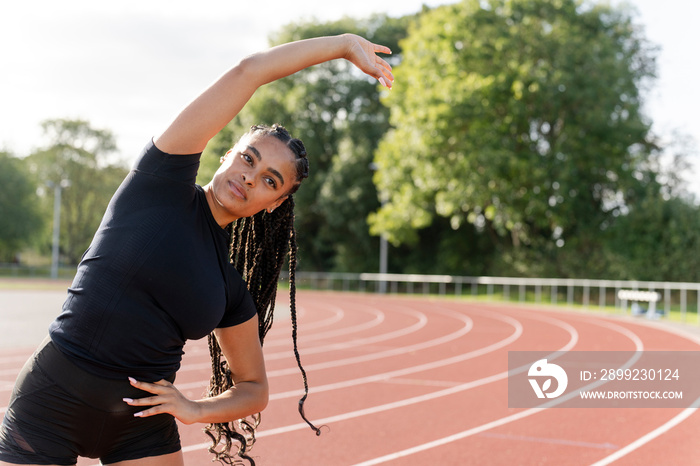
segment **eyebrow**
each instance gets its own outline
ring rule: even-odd
[[[262,158],[260,153],[255,147],[248,145],[246,145],[247,149],[254,153],[259,162]]]
[[[278,178],[282,186],[285,184],[284,179],[281,173],[277,170],[273,168],[268,168],[268,169],[272,174]],[[258,161],[262,161],[262,157],[259,151],[254,147],[250,145],[247,145],[247,149],[251,151],[254,154]]]

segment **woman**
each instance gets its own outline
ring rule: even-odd
[[[248,57],[232,68],[184,109],[161,135],[154,138],[112,199],[92,243],[82,259],[60,316],[50,326],[48,338],[29,360],[19,376],[0,432],[0,464],[74,465],[79,455],[100,458],[103,464],[120,465],[167,466],[184,465],[175,418],[186,424],[206,422],[217,458],[229,463],[233,460],[227,451],[215,451],[222,440],[229,449],[232,439],[241,443],[239,455],[247,458],[244,450],[256,423],[243,423],[241,432],[234,431],[230,422],[260,413],[268,402],[268,386],[260,342],[270,326],[278,273],[291,244],[290,271],[294,268],[293,194],[309,171],[303,144],[280,127],[254,127],[222,159],[222,166],[204,188],[194,185],[199,158],[208,141],[240,111],[258,87],[318,63],[344,58],[389,88],[394,79],[389,65],[376,54],[391,51],[352,34],[291,42]],[[213,373],[209,398],[190,401],[172,385],[186,340],[210,335]],[[228,254],[231,240],[234,246],[231,259]]]

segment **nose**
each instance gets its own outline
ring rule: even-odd
[[[254,187],[255,183],[255,178],[254,174],[244,172],[243,174],[242,172],[243,183],[251,187]]]

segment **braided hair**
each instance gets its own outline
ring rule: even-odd
[[[299,401],[299,411],[301,416],[319,436],[321,431],[304,416],[303,404],[308,395],[307,377],[301,363],[297,345],[297,330],[295,273],[297,258],[296,233],[294,227],[294,200],[292,195],[298,188],[302,180],[308,176],[309,166],[305,148],[301,140],[292,138],[286,129],[280,125],[268,126],[257,125],[252,127],[249,133],[275,137],[286,144],[295,155],[297,176],[286,200],[272,212],[262,211],[250,217],[238,219],[228,227],[231,237],[230,260],[244,279],[255,304],[259,319],[259,336],[261,344],[272,325],[279,276],[288,253],[289,273],[290,307],[294,353],[304,383],[304,395]],[[250,417],[233,422],[209,424],[203,429],[212,441],[209,451],[223,464],[240,464],[242,458],[254,466],[255,462],[247,454],[255,442],[255,432],[262,416],[258,413]],[[208,338],[212,367],[212,373],[207,396],[214,397],[233,387],[230,370],[213,333]],[[234,442],[239,444],[237,453],[230,453]],[[222,442],[223,448],[216,449]]]

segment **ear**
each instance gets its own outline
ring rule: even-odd
[[[286,196],[281,197],[266,209],[268,213],[271,213],[285,201],[288,197],[288,195],[284,195]]]

